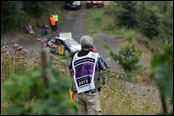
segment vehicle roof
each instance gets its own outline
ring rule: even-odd
[[[63,41],[68,40],[73,40],[73,38],[69,39],[64,38],[60,37],[50,37],[52,38],[59,39]]]

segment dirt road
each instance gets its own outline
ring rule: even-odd
[[[118,64],[110,57],[109,53],[103,46],[104,43],[108,44],[112,50],[116,53],[119,51],[119,45],[121,41],[121,40],[115,38],[106,34],[102,33],[90,33],[85,30],[84,25],[84,21],[87,19],[88,15],[88,9],[83,9],[80,11],[69,11],[66,17],[64,18],[63,23],[58,29],[56,32],[54,32],[50,35],[47,37],[52,36],[59,36],[59,33],[62,32],[71,32],[72,34],[73,39],[74,39],[79,42],[81,37],[84,35],[89,35],[93,37],[94,39],[94,45],[96,46],[97,52],[101,54],[104,59],[107,63],[109,65],[110,65],[112,70],[118,71],[122,70],[118,67]],[[124,85],[126,89],[125,91],[134,88],[135,91],[137,91],[142,94],[142,95],[146,93],[151,96],[151,99],[155,99],[155,100],[159,101],[159,94],[157,90],[155,91],[153,91],[153,87],[152,89],[150,86],[150,90],[154,92],[150,93],[146,92],[149,88],[144,86],[143,88],[139,86],[130,84],[132,83],[126,83]],[[33,49],[35,53],[40,51],[40,47],[38,43],[37,42],[36,38],[28,40],[22,40],[16,43],[24,47],[24,49],[30,50]],[[15,43],[8,43],[9,47]],[[44,38],[46,38],[45,36]]]
[[[117,39],[111,36],[107,35],[103,33],[88,33],[86,29],[85,31],[84,24],[85,19],[87,19],[88,15],[88,9],[83,9],[80,11],[69,11],[66,17],[64,18],[63,23],[58,29],[56,32],[54,32],[50,35],[47,37],[52,36],[59,36],[59,33],[62,32],[71,32],[72,34],[73,39],[74,39],[79,42],[81,37],[84,35],[89,35],[93,37],[94,39],[94,45],[96,46],[97,52],[101,54],[102,56],[106,61],[110,66],[111,64],[111,69],[118,71],[119,69],[115,61],[112,60],[107,50],[105,48],[104,50],[103,44],[106,43],[116,52],[118,52],[119,48],[119,42],[122,40],[117,40]],[[39,52],[40,51],[40,47],[37,42],[35,37],[34,39],[26,40],[21,40],[18,42],[17,43],[22,46],[25,47],[23,48],[29,50],[33,49],[35,52]],[[15,43],[12,43],[8,44],[10,46]],[[45,36],[44,38],[46,38]]]
[[[80,42],[80,38],[84,35],[89,35],[93,37],[94,39],[94,44],[96,47],[98,53],[100,53],[105,60],[110,66],[111,64],[111,69],[119,71],[121,69],[119,68],[114,60],[112,60],[107,50],[105,48],[104,50],[103,44],[106,43],[117,53],[119,49],[119,42],[122,40],[119,40],[111,36],[107,35],[103,33],[91,33],[87,32],[87,31],[84,27],[84,21],[87,19],[88,15],[88,9],[83,9],[80,11],[70,11],[63,21],[63,25],[60,27],[59,27],[57,32],[53,33],[53,35],[58,36],[60,32],[72,32],[72,36],[76,41]]]

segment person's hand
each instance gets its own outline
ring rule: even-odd
[[[96,49],[94,45],[93,45],[91,49],[92,52],[96,53]]]

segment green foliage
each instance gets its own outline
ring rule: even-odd
[[[135,32],[133,31],[131,31],[127,36],[125,39],[129,41],[131,43],[132,43],[134,38],[135,38]]]
[[[120,23],[120,25],[126,26],[126,27],[130,28],[135,27],[137,23],[136,20],[135,13],[136,15],[136,2],[134,1],[119,1],[118,4],[119,7],[120,5],[123,9],[119,11],[116,11],[120,13],[117,15],[116,16]]]
[[[165,5],[163,9],[165,10],[163,10],[164,14],[163,12],[164,15],[161,16],[160,21],[161,22],[159,26],[160,36],[161,37],[164,39],[166,39],[170,42],[174,41],[173,40],[173,2],[170,3],[166,2],[167,3],[162,3]]]
[[[50,7],[50,3],[47,1],[41,1],[43,2],[38,1],[32,2],[34,1],[24,1],[22,2],[23,4],[23,10],[28,14],[31,16],[36,17],[34,18],[39,18],[47,12]]]
[[[136,64],[139,62],[141,54],[142,54],[142,50],[141,49],[136,47],[135,44],[130,44],[128,45],[127,45],[123,47],[121,47],[119,52],[120,53],[116,54],[112,51],[110,51],[110,54],[115,61],[118,61],[120,66],[126,71],[131,71],[131,70],[140,68],[141,67]]]
[[[162,1],[158,2],[150,1],[126,1],[117,1],[117,5],[115,5],[113,4],[105,8],[104,14],[109,15],[113,17],[115,17],[116,23],[117,21],[117,26],[137,29],[146,36],[151,39],[155,37],[159,37],[163,39],[173,40],[173,2],[171,1]]]
[[[163,53],[159,53],[154,55],[152,59],[151,66],[152,64],[153,72],[151,78],[154,79],[160,89],[164,95],[168,96],[173,99],[173,44],[171,44],[167,46],[164,46],[164,50]]]
[[[136,20],[135,16],[134,16],[136,12],[136,2],[134,1],[118,1],[118,3],[117,1],[118,5],[113,7],[114,8],[109,9],[105,11],[105,14],[109,14],[110,15],[115,16],[115,17],[117,21],[119,26],[125,26],[129,28],[135,27],[137,23]]]
[[[168,45],[164,46],[163,51],[162,53],[155,54],[152,59],[151,65],[152,67],[152,73],[151,77],[156,83],[160,90],[161,94],[168,97],[173,101],[173,44]],[[173,104],[172,101],[171,103]]]
[[[147,4],[146,7],[143,3],[139,5],[137,9],[137,17],[138,27],[142,33],[148,37],[148,38],[152,38],[159,35],[158,26],[160,24],[159,19],[159,15],[156,13],[158,12],[149,6]]]
[[[44,14],[48,13],[49,9],[51,6],[52,2],[48,1],[41,1],[43,2],[37,1],[3,1],[1,3],[1,32],[9,32],[18,30],[19,31],[23,31],[26,25],[28,25],[29,22],[33,22],[30,20],[37,19],[39,20]]]
[[[101,73],[104,77],[109,78],[113,78],[114,76],[113,77],[113,72],[109,70],[104,70],[106,71],[102,71]]]
[[[94,9],[91,9],[90,12],[88,19],[85,23],[86,27],[91,29],[88,31],[93,32],[94,32],[98,31],[101,27],[101,21],[102,15],[102,11],[99,12]]]
[[[4,113],[6,115],[12,114],[13,115],[23,115],[21,114],[30,115],[34,114],[37,115],[49,115],[70,114],[77,114],[78,107],[74,103],[70,98],[68,95],[68,91],[70,87],[70,80],[67,79],[69,78],[64,77],[60,77],[60,72],[54,69],[50,68],[46,68],[46,74],[48,87],[47,89],[46,84],[44,81],[41,70],[37,69],[29,72],[25,72],[22,76],[14,76],[5,81],[4,86],[4,90],[5,94],[3,97],[6,101],[11,102],[9,106],[5,108]],[[34,99],[34,103],[30,102]],[[26,104],[29,103],[31,104]]]
[[[23,24],[25,23],[24,17],[25,15],[24,11],[22,9],[22,2],[18,1],[2,1],[1,4],[1,32],[7,32],[18,29],[21,29]]]
[[[104,42],[103,46],[105,49],[110,50],[110,47],[105,43]]]

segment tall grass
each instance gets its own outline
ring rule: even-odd
[[[153,101],[147,94],[147,97],[143,99],[142,100],[140,93],[134,90],[130,90],[127,92],[125,92],[124,88],[125,87],[121,85],[119,80],[116,80],[112,78],[108,78],[105,86],[104,86],[100,95],[101,103],[102,114],[105,115],[143,115],[154,115],[160,112],[161,112],[161,110],[160,103],[158,102]]]
[[[36,53],[33,53],[33,51],[28,51],[22,48],[23,47],[17,44],[13,44],[15,45],[12,45],[12,50],[7,47],[9,46],[3,46],[1,49],[1,95],[3,95],[5,91],[3,89],[3,83],[9,78],[14,75],[22,75],[25,71],[29,71],[31,70],[40,68],[41,62],[40,54]],[[49,61],[49,65],[57,70],[60,70],[61,74],[61,75],[65,76],[70,77],[70,74],[66,72],[68,72],[67,63],[69,59],[70,58],[62,56],[58,56],[51,54],[49,54],[48,57]],[[8,106],[10,104],[7,100],[5,103],[1,103],[1,114],[3,114],[4,108]],[[45,41],[46,40],[42,40],[38,43],[44,43]],[[25,103],[28,105],[31,105],[30,101],[29,103]]]
[[[30,52],[22,48],[22,46],[17,45],[19,44],[15,44],[11,47],[13,47],[13,50],[11,50],[7,47],[9,46],[3,46],[1,49],[1,79],[4,80],[5,80],[11,76],[15,74],[20,75],[25,71],[38,67],[39,67],[39,64],[38,55],[35,55],[35,57],[33,57],[33,52]]]
[[[15,44],[11,46],[14,49],[9,49],[7,45],[4,45],[1,49],[1,80],[5,80],[11,76],[14,75],[19,75],[26,71],[31,70],[36,68],[40,68],[40,57],[39,53],[34,53],[32,50],[30,51],[23,49],[23,47],[17,44]],[[49,64],[54,68],[59,70],[63,70],[62,69],[67,71],[68,69],[66,65],[67,65],[68,60],[70,60],[70,58],[66,56],[58,56],[51,54],[49,54]],[[40,40],[42,39],[38,39],[38,42],[45,45],[46,39]]]
[[[111,77],[115,76],[111,73],[109,73],[105,74],[106,78],[106,84],[102,89],[102,91],[100,95],[101,100],[101,104],[102,114],[110,115],[113,114],[118,115],[129,114],[127,115],[135,114],[139,115],[148,114],[155,114],[160,111],[160,109],[159,104],[154,102],[150,99],[146,99],[142,100],[140,96],[136,91],[132,91],[126,92],[124,90],[124,86],[122,86],[116,78],[108,78],[108,75],[112,76]],[[6,81],[6,79],[15,74],[19,75],[28,70],[31,70],[35,68],[39,68],[40,66],[40,56],[39,54],[35,54],[31,51],[26,51],[23,49],[21,49],[22,47],[16,44],[12,46],[14,50],[9,50],[7,46],[3,46],[1,50],[1,80],[4,80],[1,82],[3,85],[3,81]],[[66,56],[57,56],[50,54],[49,57],[50,65],[54,68],[61,71],[62,75],[66,75],[66,76],[70,77],[69,71],[67,67],[67,63],[70,58]],[[1,114],[3,114],[3,109],[9,105],[8,101],[2,104],[1,102]],[[2,87],[1,92],[2,95],[4,92]],[[25,104],[31,105],[31,103],[27,103]]]
[[[90,13],[87,20],[85,22],[85,26],[88,30],[90,32],[94,32],[92,33],[97,32],[100,30],[101,26],[101,20],[102,14],[102,10],[100,11],[94,10],[96,9],[91,9]]]

